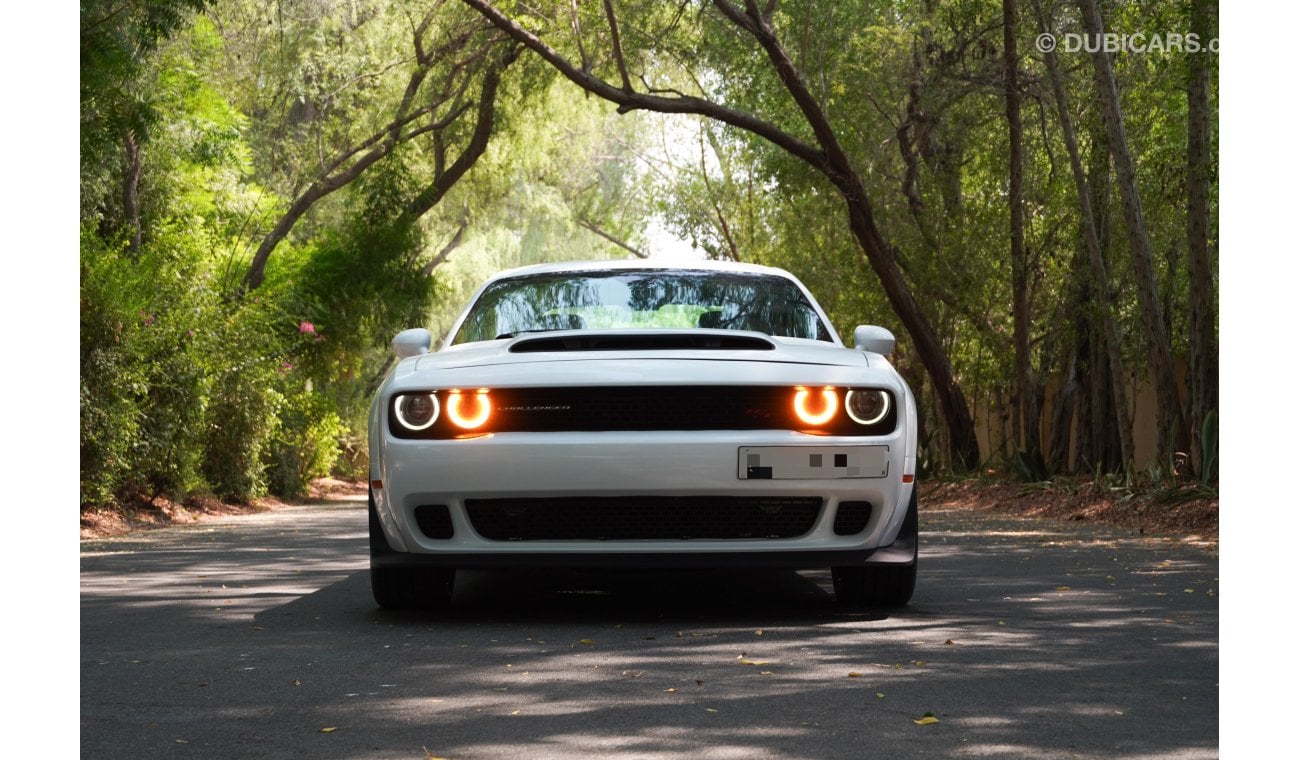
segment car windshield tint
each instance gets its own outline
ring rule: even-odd
[[[826,327],[801,289],[789,279],[772,275],[694,270],[618,270],[529,275],[502,280],[489,285],[478,299],[455,337],[455,344],[517,336],[522,333],[578,329],[608,330],[649,328],[666,329],[689,329],[704,328],[755,331],[769,335],[832,341]]]

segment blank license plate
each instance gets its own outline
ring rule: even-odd
[[[888,446],[884,445],[867,446],[783,446],[739,447],[738,475],[740,479],[825,479],[848,478],[881,478],[888,474]]]

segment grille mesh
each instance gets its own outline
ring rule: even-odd
[[[758,429],[785,428],[791,426],[786,411],[789,407],[790,390],[786,388],[758,387],[659,387],[529,388],[495,390],[492,394],[495,414],[491,424],[495,431],[552,431]]]
[[[846,501],[840,503],[837,509],[833,528],[836,535],[853,535],[861,532],[866,528],[871,512],[871,503],[863,501]]]
[[[623,540],[750,539],[793,538],[809,533],[815,523],[823,503],[818,497],[790,498],[709,497],[600,497],[477,499],[466,500],[466,509],[474,530],[488,540],[506,541],[535,540]]]

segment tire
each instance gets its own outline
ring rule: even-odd
[[[914,548],[911,562],[903,565],[889,565],[838,567],[832,567],[832,578],[837,603],[850,607],[893,608],[906,606],[914,593],[917,576],[917,552],[919,529],[919,514],[917,496],[918,486],[914,483],[907,513],[897,539],[912,539]]]
[[[369,533],[371,556],[370,576],[372,596],[380,608],[395,610],[437,609],[448,604],[452,596],[455,577],[455,569],[437,567],[394,565],[389,558],[396,554],[389,545],[382,529],[371,492],[369,503]],[[376,566],[376,556],[384,556],[387,560],[383,566]]]
[[[449,603],[454,585],[455,569],[412,566],[380,567],[372,566],[370,570],[372,595],[380,608],[395,610],[426,610],[444,607]]]

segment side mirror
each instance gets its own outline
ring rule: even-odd
[[[887,355],[893,352],[896,342],[894,335],[889,330],[879,326],[871,325],[859,325],[854,332],[854,344],[856,349],[883,355]]]
[[[407,358],[428,353],[432,342],[432,335],[426,328],[411,328],[398,333],[392,341],[392,349],[399,358]]]

